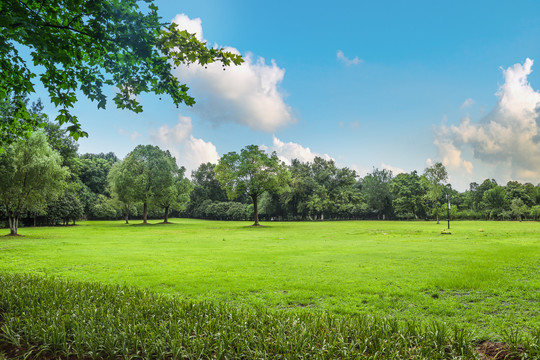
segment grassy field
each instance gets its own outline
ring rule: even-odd
[[[446,224],[427,222],[393,222],[383,221],[276,223],[265,223],[263,228],[251,228],[247,222],[226,222],[173,219],[173,225],[156,224],[148,226],[126,225],[121,222],[84,222],[75,227],[21,228],[20,233],[25,237],[0,237],[0,272],[45,274],[67,279],[136,286],[158,293],[175,295],[195,301],[207,300],[279,309],[304,309],[342,314],[352,313],[381,315],[402,320],[412,319],[426,323],[435,320],[473,330],[477,339],[501,339],[505,333],[514,329],[528,331],[540,328],[540,222],[453,222],[450,236],[440,233]]]

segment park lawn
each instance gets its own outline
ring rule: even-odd
[[[259,228],[250,227],[251,222],[232,222],[174,219],[171,225],[157,224],[146,226],[137,225],[140,221],[127,225],[122,222],[83,222],[74,227],[20,228],[23,237],[0,237],[0,272],[41,274],[75,280],[136,286],[197,301],[206,300],[251,306],[304,311],[327,311],[340,314],[369,314],[426,322],[441,321],[474,331],[478,340],[485,339],[498,340],[509,330],[518,329],[528,332],[540,328],[540,222],[452,222],[451,235],[441,235],[447,223],[423,222],[359,221],[327,222],[273,222]]]

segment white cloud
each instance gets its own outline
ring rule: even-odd
[[[471,106],[476,102],[471,98],[467,98],[462,104],[460,107],[460,109],[463,109]]]
[[[195,138],[192,134],[193,127],[190,117],[179,115],[177,123],[172,127],[167,124],[163,125],[156,130],[150,131],[150,137],[154,143],[164,149],[169,150],[176,159],[178,165],[186,167],[188,177],[191,171],[197,169],[200,164],[208,162],[217,163],[219,158],[216,148],[211,142],[207,142],[199,138]]]
[[[303,162],[312,162],[315,157],[320,157],[326,160],[335,160],[327,154],[321,154],[314,152],[308,147],[303,147],[302,145],[292,142],[284,142],[277,138],[278,137],[273,136],[273,141],[272,146],[269,147],[264,145],[260,147],[269,153],[275,151],[279,158],[287,164],[291,164],[292,159],[297,159]]]
[[[126,136],[133,142],[135,142],[138,138],[142,137],[142,134],[141,134],[136,131],[130,132],[122,128],[121,127],[118,131],[119,134]]]
[[[203,35],[202,24],[202,20],[199,18],[190,19],[187,15],[183,14],[178,14],[172,19],[171,23],[176,23],[178,28],[186,31],[191,34],[195,34],[195,37],[200,41],[204,41]]]
[[[393,176],[395,176],[401,173],[406,173],[406,171],[398,167],[396,167],[386,164],[384,163],[385,162],[381,163],[381,168],[392,171]]]
[[[465,159],[464,152],[470,152],[472,157],[486,167],[492,169],[493,174],[481,174],[507,181],[511,179],[521,181],[530,181],[537,183],[540,178],[540,125],[538,109],[540,102],[540,92],[534,90],[526,79],[532,71],[533,60],[527,58],[523,64],[516,64],[502,71],[506,82],[501,85],[496,94],[498,101],[495,107],[480,121],[474,124],[469,117],[463,118],[458,126],[444,124],[436,130],[436,138],[434,143],[443,159],[443,164],[458,174],[471,174],[474,168],[472,162]]]
[[[359,59],[358,56],[357,56],[352,59],[349,58],[344,55],[343,51],[339,50],[337,52],[337,59],[346,65],[346,66],[357,65],[363,62],[363,60]]]
[[[279,87],[285,75],[285,69],[279,67],[273,59],[268,65],[264,58],[248,53],[243,55],[244,63],[239,66],[231,66],[224,69],[219,62],[209,64],[204,67],[194,64],[190,66],[180,66],[175,70],[175,74],[181,82],[187,83],[190,87],[190,93],[198,101],[192,108],[201,118],[214,124],[227,123],[237,123],[259,131],[272,132],[279,128],[296,122],[291,109],[284,101],[285,95]],[[183,14],[179,14],[173,20],[179,27],[198,34],[203,42],[201,19],[191,19]],[[238,54],[240,53],[236,48],[227,47],[227,51]]]

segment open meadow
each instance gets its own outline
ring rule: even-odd
[[[254,228],[247,222],[231,222],[173,219],[170,225],[156,224],[141,227],[136,220],[127,225],[122,222],[85,222],[69,227],[23,228],[20,232],[25,237],[5,237],[0,239],[0,273],[31,273],[73,280],[134,286],[195,301],[213,301],[245,306],[347,314],[368,314],[427,323],[437,320],[473,331],[477,339],[499,340],[508,330],[517,329],[527,332],[540,328],[540,222],[453,222],[450,235],[441,234],[447,223],[421,222],[360,221],[328,222],[282,222],[264,223],[264,227]]]

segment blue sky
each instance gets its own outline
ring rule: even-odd
[[[226,152],[239,150],[250,143],[260,145],[286,159],[293,157],[309,160],[317,155],[335,159],[338,165],[351,167],[363,175],[375,168],[420,172],[432,162],[443,161],[449,170],[451,184],[463,191],[471,181],[481,182],[488,177],[503,183],[511,179],[540,183],[540,138],[536,112],[540,82],[533,60],[540,59],[540,1],[329,1],[223,1],[205,0],[189,1],[157,0],[164,21],[175,19],[179,26],[203,32],[199,36],[211,45],[232,47],[249,59],[240,69],[228,69],[224,72],[191,68],[179,70],[178,77],[189,85],[198,102],[192,110],[184,106],[177,109],[164,97],[161,101],[151,95],[140,96],[145,112],[138,115],[114,109],[113,103],[105,110],[97,110],[96,105],[83,99],[75,110],[90,138],[80,140],[80,152],[114,152],[122,158],[139,143],[152,143],[171,150],[179,163],[191,170],[201,161],[213,161]]]

